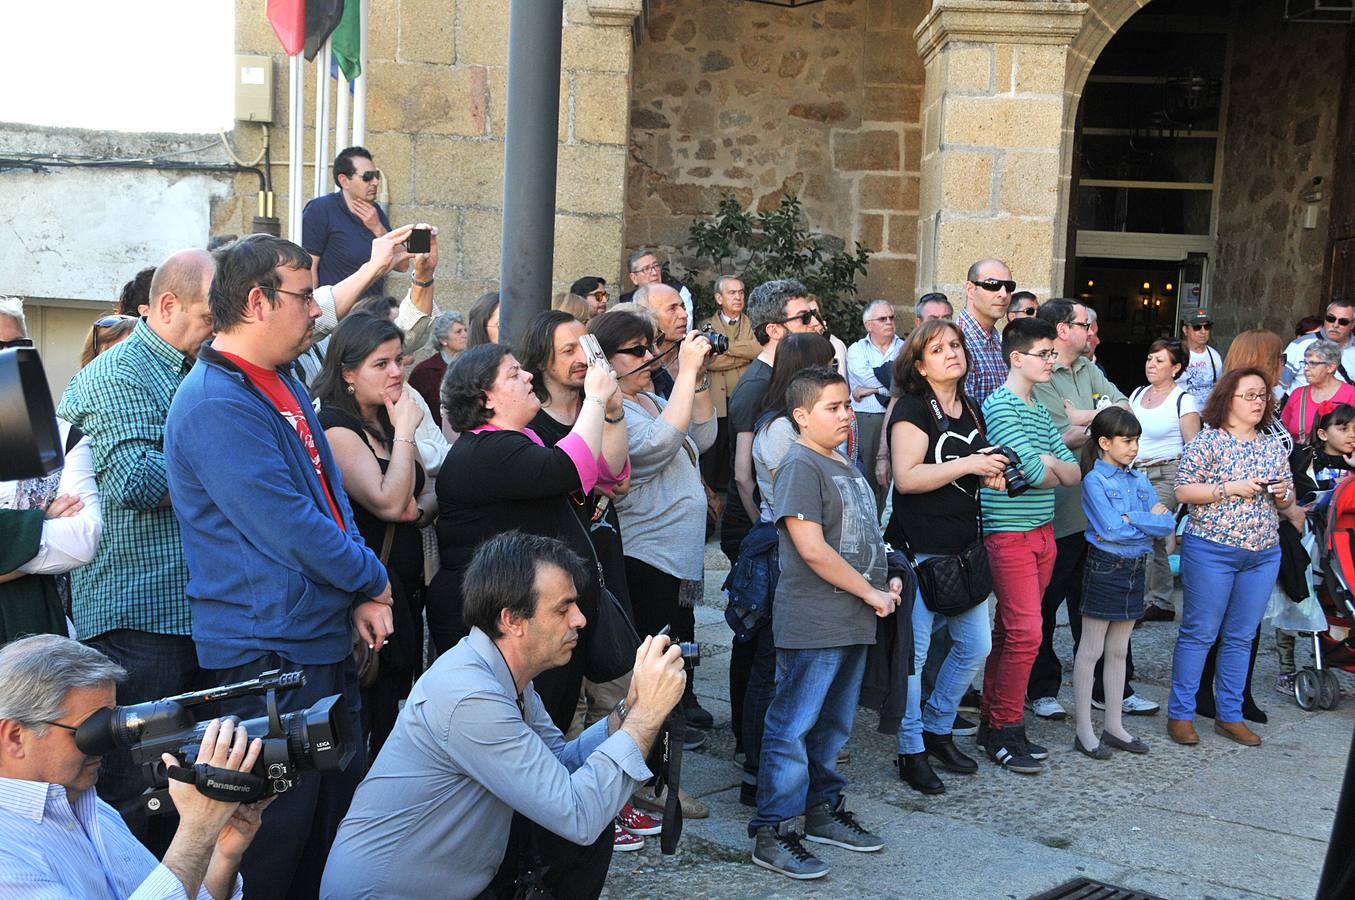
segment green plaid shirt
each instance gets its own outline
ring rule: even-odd
[[[164,341],[142,320],[128,338],[103,353],[74,376],[63,395],[57,415],[79,428],[89,438],[104,522],[102,538],[93,562],[72,572],[72,612],[79,638],[86,640],[117,628],[163,634],[190,635],[190,614],[185,589],[189,574],[182,548],[180,528],[173,508],[160,505],[168,490],[163,447],[164,426],[173,396],[193,361]]]

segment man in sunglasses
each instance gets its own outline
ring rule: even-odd
[[[1355,308],[1349,300],[1339,299],[1329,304],[1325,313],[1323,327],[1317,332],[1297,338],[1285,349],[1285,367],[1281,374],[1281,382],[1290,393],[1308,383],[1303,364],[1308,344],[1319,337],[1334,341],[1342,347],[1342,357],[1335,376],[1348,383],[1355,383],[1355,343],[1352,339],[1352,329],[1355,325]]]
[[[997,259],[986,259],[973,263],[965,276],[966,305],[956,317],[969,352],[971,364],[965,382],[965,393],[981,406],[990,394],[1005,383],[1008,369],[1002,349],[1001,336],[994,326],[1006,316],[1016,285],[1006,264]]]
[[[1009,322],[1022,317],[1034,317],[1039,307],[1039,303],[1035,294],[1029,291],[1021,290],[1012,294],[1006,317]]]
[[[95,647],[128,670],[130,678],[117,689],[118,703],[140,703],[205,686],[190,628],[190,611],[185,589],[189,578],[179,523],[168,494],[164,434],[171,403],[214,327],[207,296],[215,268],[212,256],[202,249],[178,251],[157,267],[150,283],[150,305],[146,318],[137,322],[126,339],[102,352],[72,378],[58,406],[58,415],[82,431],[89,440],[104,526],[94,559],[71,575],[72,616],[79,639]],[[142,774],[126,751],[109,753],[98,782],[98,796],[117,807],[143,791]],[[131,828],[155,853],[164,851],[174,827],[138,811],[128,816]]]
[[[606,280],[600,276],[586,276],[577,280],[571,285],[570,292],[582,297],[589,303],[593,316],[597,316],[606,311],[610,296],[607,285]]]
[[[333,180],[340,190],[312,198],[303,209],[301,244],[313,258],[317,285],[335,285],[352,275],[366,263],[371,255],[373,238],[382,236],[392,230],[387,214],[376,201],[383,175],[375,166],[370,151],[355,145],[340,152],[333,162]],[[363,296],[386,294],[384,275],[373,280],[363,292]],[[401,248],[392,267],[401,272],[408,271],[410,257]]]
[[[1182,318],[1182,332],[1190,355],[1188,364],[1177,379],[1177,383],[1191,395],[1201,409],[1223,370],[1223,361],[1218,352],[1208,344],[1212,335],[1212,318],[1206,309],[1200,307]],[[1302,350],[1300,350],[1298,371],[1302,372]]]

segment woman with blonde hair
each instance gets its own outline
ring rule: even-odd
[[[576,294],[569,292],[560,292],[555,295],[550,309],[563,311],[571,315],[580,322],[587,323],[592,315],[592,306],[588,301]]]

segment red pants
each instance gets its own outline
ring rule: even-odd
[[[1042,596],[1050,581],[1056,557],[1056,548],[1052,525],[1047,524],[1030,532],[997,532],[987,535],[985,539],[997,602],[991,652],[987,658],[981,706],[981,719],[994,729],[1022,723],[1027,682],[1042,641]]]

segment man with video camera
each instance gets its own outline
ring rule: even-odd
[[[343,695],[351,734],[360,734],[358,677],[352,655],[354,629],[371,650],[379,650],[392,630],[391,590],[384,567],[358,533],[338,468],[304,387],[288,373],[292,362],[310,345],[313,321],[321,314],[313,293],[310,256],[295,243],[256,233],[218,250],[209,300],[216,335],[176,393],[165,430],[166,469],[190,575],[187,587],[198,658],[217,684],[243,682],[274,669],[302,672],[306,684],[277,696],[279,712],[300,711],[328,696]],[[360,746],[346,767],[304,777],[278,802],[242,867],[257,897],[314,896],[330,844],[367,763]],[[254,695],[223,702],[221,710],[250,719],[265,714],[265,698]]]
[[[680,649],[665,636],[647,637],[637,652],[629,693],[611,714],[568,743],[552,723],[531,683],[539,673],[568,663],[586,621],[577,606],[578,591],[588,581],[586,563],[560,540],[509,531],[481,544],[463,578],[463,616],[472,632],[437,660],[414,687],[381,754],[357,792],[330,854],[321,890],[324,897],[494,898],[533,895],[531,887],[557,898],[597,897],[605,881],[612,848],[610,825],[633,791],[652,775],[644,761],[665,720],[682,695],[685,679]],[[572,843],[562,848],[532,840],[526,848],[505,855],[514,810]]]
[[[224,898],[241,895],[243,888],[238,872],[242,856],[258,830],[267,800],[247,805],[211,799],[188,784],[172,779],[168,789],[179,814],[179,826],[161,863],[138,842],[114,808],[96,796],[94,789],[100,763],[99,756],[88,757],[76,746],[75,731],[92,714],[114,706],[116,685],[126,677],[126,671],[96,650],[61,636],[42,635],[20,639],[0,648],[0,896],[107,898]],[[238,772],[254,767],[263,743],[250,741],[244,729],[227,720],[208,724],[195,762]],[[176,767],[180,761],[166,754],[161,761]]]

